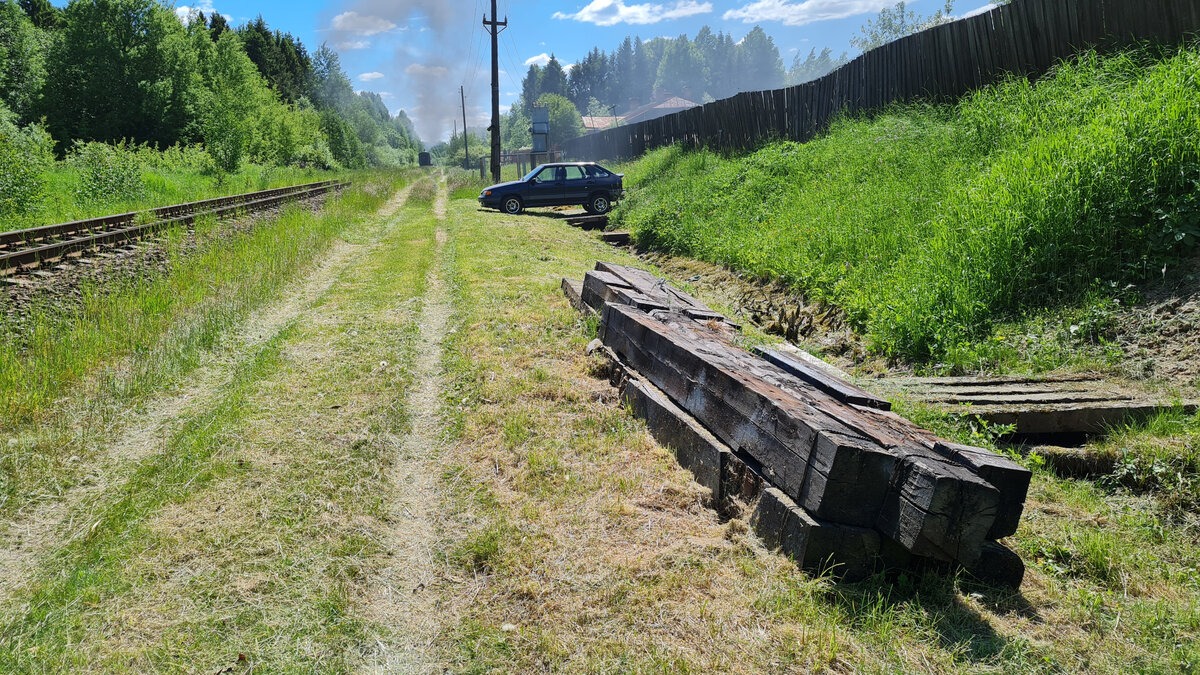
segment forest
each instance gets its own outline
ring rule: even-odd
[[[55,201],[56,173],[75,168],[87,175],[73,189],[105,197],[123,182],[136,197],[138,166],[175,161],[218,180],[237,173],[246,166],[328,170],[399,166],[414,163],[421,144],[405,114],[393,117],[378,94],[355,91],[334,50],[323,45],[312,53],[294,36],[270,28],[261,17],[240,27],[231,26],[223,15],[195,12],[182,16],[155,0],[73,0],[61,10],[46,0],[0,0],[0,218],[18,222],[49,207],[46,200]]]

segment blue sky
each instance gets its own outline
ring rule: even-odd
[[[461,121],[458,86],[465,86],[469,125],[486,127],[490,113],[490,44],[481,24],[482,16],[491,10],[488,0],[196,0],[192,5],[208,13],[217,10],[239,25],[261,13],[270,26],[297,35],[312,51],[324,41],[335,47],[356,88],[380,92],[393,111],[406,110],[427,143],[448,137],[454,115]],[[552,53],[565,65],[573,63],[595,46],[611,52],[626,35],[638,35],[645,40],[660,36],[694,35],[705,24],[739,38],[759,24],[775,39],[787,67],[796,53],[829,46],[836,52],[851,51],[849,40],[864,22],[893,0],[498,0],[498,13],[511,23],[500,39],[501,105],[504,110],[516,99],[528,63],[544,61]],[[912,0],[908,6],[924,14],[942,7],[942,0]],[[986,5],[986,0],[958,0],[955,14],[965,14]],[[190,6],[180,1],[177,10]]]

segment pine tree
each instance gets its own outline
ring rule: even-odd
[[[542,71],[540,79],[540,90],[541,94],[552,94],[558,96],[567,97],[569,92],[568,79],[566,74],[561,64],[553,54],[550,60]]]
[[[18,4],[36,27],[43,30],[51,30],[59,27],[60,11],[47,0],[20,0]]]

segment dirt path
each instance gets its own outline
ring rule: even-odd
[[[439,625],[435,608],[437,575],[433,554],[436,534],[430,513],[436,502],[436,466],[443,430],[439,412],[444,383],[442,368],[443,343],[452,311],[450,300],[444,281],[444,248],[448,238],[444,225],[448,197],[445,186],[441,183],[434,209],[438,221],[434,262],[429,269],[420,317],[420,330],[413,369],[416,386],[410,393],[406,406],[412,423],[411,429],[399,442],[388,478],[393,488],[389,531],[384,542],[389,554],[389,564],[372,580],[365,613],[373,620],[391,631],[391,636],[379,638],[376,651],[368,656],[365,672],[401,673],[440,672],[438,665],[430,656]]]
[[[59,498],[35,503],[17,513],[0,534],[0,604],[5,603],[17,589],[29,581],[40,560],[87,533],[111,489],[122,482],[141,461],[158,453],[171,435],[191,414],[211,406],[215,398],[259,347],[275,336],[327,292],[350,262],[369,248],[370,244],[353,244],[339,240],[321,257],[320,262],[277,301],[250,315],[239,332],[229,337],[226,348],[210,355],[208,361],[192,374],[183,389],[149,401],[144,412],[102,451],[83,480]],[[381,210],[382,217],[390,217],[402,206],[409,192],[406,188]]]

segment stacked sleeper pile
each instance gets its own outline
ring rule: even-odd
[[[848,576],[862,576],[881,563],[906,565],[918,560],[954,563],[972,570],[1000,567],[1000,580],[1019,584],[1019,558],[993,542],[1016,532],[1031,474],[1018,464],[989,451],[945,442],[891,412],[888,403],[797,358],[770,349],[753,354],[734,345],[737,326],[682,291],[642,270],[601,263],[578,285],[564,280],[564,289],[580,305],[601,313],[601,341],[628,371],[622,382],[625,397],[716,497],[754,498],[753,524],[767,544],[782,548],[807,568],[836,565]]]

